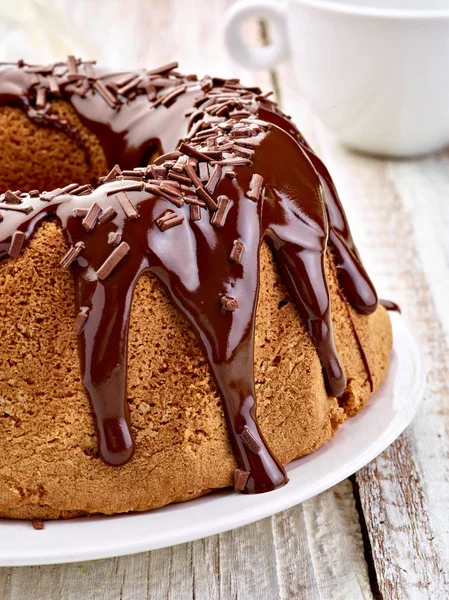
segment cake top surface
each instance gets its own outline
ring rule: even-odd
[[[167,103],[191,92],[187,132],[175,150],[159,157],[148,166],[122,170],[117,164],[96,188],[75,183],[49,192],[10,190],[0,196],[0,258],[17,257],[43,219],[57,219],[70,249],[61,261],[61,268],[72,268],[76,292],[75,331],[78,336],[82,378],[94,412],[101,456],[110,465],[120,465],[131,459],[134,447],[129,424],[126,397],[127,334],[133,290],[141,274],[149,270],[159,278],[173,302],[191,324],[203,346],[221,395],[238,468],[237,489],[259,493],[285,484],[285,472],[268,447],[257,425],[253,365],[255,316],[259,284],[259,247],[264,239],[269,243],[284,279],[313,340],[322,365],[327,393],[338,397],[344,392],[346,381],[333,341],[330,303],[325,271],[325,258],[331,248],[344,292],[355,309],[368,314],[377,308],[377,296],[355,249],[338,196],[326,168],[307,146],[300,143],[275,124],[259,118],[264,97],[232,80],[195,80],[176,75],[173,65],[157,72],[145,72],[148,78],[141,96],[148,104],[148,86],[167,73],[183,82],[156,98],[162,98],[182,87]],[[107,103],[118,121],[122,99],[114,103],[94,78],[95,102]],[[66,86],[81,87],[89,76],[77,77],[81,66],[70,61],[62,77],[73,78]],[[0,74],[0,96],[5,99],[5,83]],[[36,73],[44,78],[54,77],[55,65],[49,73]],[[12,68],[22,78],[25,65]],[[107,82],[117,81],[117,75],[107,75]],[[126,92],[140,89],[139,81]],[[118,87],[123,92],[131,79]],[[76,94],[84,102],[91,88],[84,95]],[[277,114],[274,105],[269,118]]]

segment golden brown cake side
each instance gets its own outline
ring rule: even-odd
[[[73,332],[74,296],[72,276],[58,267],[66,245],[55,223],[44,224],[19,258],[0,263],[0,455],[0,515],[12,518],[56,518],[85,514],[145,510],[176,501],[185,500],[231,484],[235,465],[220,400],[205,358],[192,330],[169,301],[155,277],[143,275],[134,294],[129,342],[128,399],[137,451],[132,461],[120,468],[109,467],[99,460],[91,410],[81,381],[76,337]],[[335,399],[326,395],[320,364],[313,345],[280,278],[267,246],[261,248],[261,283],[256,325],[255,376],[258,399],[258,416],[262,432],[283,464],[318,448],[330,438],[346,415]],[[367,376],[352,329],[347,304],[337,292],[337,282],[328,268],[332,299],[335,340],[348,378],[347,393],[360,408],[370,396]],[[388,315],[381,306],[373,315],[356,318],[357,334],[363,339],[376,389],[385,375],[392,340]]]

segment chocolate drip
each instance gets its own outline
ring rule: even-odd
[[[395,311],[401,313],[401,309],[399,305],[392,301],[385,299],[380,299],[378,303],[389,311]]]
[[[302,150],[289,138],[282,141],[286,151],[271,157],[272,179],[273,183],[267,185],[264,207],[264,217],[267,233],[267,238],[288,288],[293,297],[315,345],[322,367],[327,390],[330,395],[339,396],[345,391],[346,379],[334,344],[329,295],[324,265],[328,235],[328,227],[324,199],[318,176],[310,163],[301,156]],[[302,162],[300,170],[294,161]],[[264,171],[269,171],[270,165],[266,163]],[[288,195],[284,192],[287,186]]]
[[[204,79],[200,84],[182,77],[182,85],[174,88],[170,76],[146,73],[153,83],[146,82],[138,95],[138,76],[95,72],[93,89],[77,91],[81,64],[71,59],[64,93],[82,119],[99,137],[111,166],[117,161],[126,170],[113,169],[100,187],[90,193],[86,185],[66,194],[62,189],[41,196],[21,194],[18,204],[0,224],[0,258],[18,254],[42,220],[52,216],[58,219],[71,249],[61,264],[72,269],[75,278],[77,313],[75,328],[78,335],[82,378],[92,406],[102,459],[110,465],[121,465],[130,460],[134,449],[126,403],[127,339],[133,291],[140,276],[149,270],[158,277],[171,299],[192,326],[202,344],[223,401],[230,438],[241,476],[237,488],[249,494],[276,489],[287,482],[286,473],[268,447],[257,425],[254,380],[254,332],[259,283],[259,246],[266,239],[318,352],[328,393],[340,397],[347,383],[335,347],[324,259],[330,243],[345,294],[358,311],[368,314],[376,309],[377,297],[354,246],[341,204],[327,170],[286,118],[278,113],[256,90],[247,89],[232,81]],[[13,77],[0,75],[0,104],[16,100],[32,119],[29,81],[21,69],[12,69]],[[152,144],[169,151],[187,133],[178,151],[159,158],[154,166],[128,171],[136,165],[144,166]],[[188,129],[185,108],[196,104]],[[137,95],[123,101],[124,92]]]
[[[340,200],[334,184],[327,169],[323,163],[311,149],[305,149],[307,154],[319,175],[326,194],[326,201],[330,222],[329,239],[330,245],[335,257],[335,262],[342,287],[352,306],[359,312],[363,314],[373,314],[377,308],[378,302],[376,290],[364,268],[350,232],[349,226]]]
[[[327,168],[321,160],[312,150],[298,130],[286,117],[275,110],[261,106],[258,114],[267,121],[275,124],[291,135],[300,145],[318,173],[325,192],[329,223],[329,244],[334,255],[340,282],[351,305],[359,312],[363,314],[372,314],[376,310],[378,302],[376,291],[361,261],[359,254],[352,238],[348,222],[341,202],[334,184]]]

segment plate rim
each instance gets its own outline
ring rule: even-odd
[[[35,550],[27,554],[9,556],[0,548],[0,567],[6,567],[57,564],[96,560],[139,553],[159,549],[193,541],[242,527],[281,512],[305,501],[336,485],[357,471],[381,454],[408,426],[416,414],[424,395],[428,371],[422,347],[407,319],[400,313],[390,312],[393,334],[393,351],[395,332],[405,334],[411,339],[408,348],[411,361],[416,368],[416,375],[409,392],[411,403],[406,415],[394,426],[394,417],[385,436],[378,437],[373,444],[355,457],[349,465],[344,463],[341,468],[334,470],[321,478],[311,493],[307,493],[298,500],[299,493],[295,487],[289,489],[288,485],[278,490],[264,494],[267,500],[263,505],[252,508],[250,504],[239,510],[237,514],[227,516],[213,524],[208,523],[206,534],[202,524],[191,525],[177,532],[171,531],[161,540],[161,536],[147,540],[129,540],[117,542],[110,542],[106,547],[104,542],[92,547],[92,541],[85,550],[76,549],[75,551],[56,549],[49,550],[37,555]],[[136,518],[179,505],[174,504],[150,511],[125,515],[101,516],[94,518],[104,520],[117,520],[131,516]],[[188,502],[207,502],[219,495],[224,496],[234,493],[230,490],[222,490]],[[4,519],[0,519],[0,530],[13,528],[17,521]],[[287,467],[287,471],[294,469],[296,462],[306,459],[312,460],[315,452],[290,463]],[[335,437],[325,444],[323,448],[338,437],[338,431]],[[246,499],[252,496],[241,496]]]

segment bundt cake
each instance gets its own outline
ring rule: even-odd
[[[283,465],[324,445],[348,416],[357,413],[380,386],[388,365],[391,336],[389,319],[360,260],[330,174],[293,125],[259,89],[245,87],[238,81],[179,75],[174,64],[150,71],[115,73],[73,59],[50,66],[4,65],[0,68],[0,130],[2,138],[0,228],[0,516],[12,518],[65,518],[79,515],[147,510],[232,485],[239,492],[260,494],[288,483]]]

